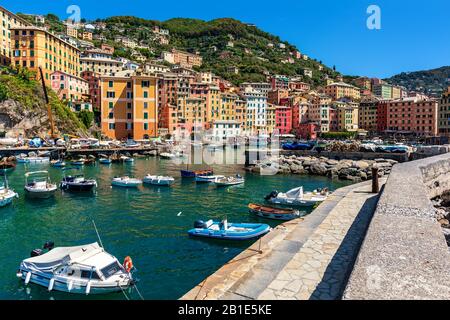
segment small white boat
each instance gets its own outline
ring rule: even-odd
[[[99,161],[100,164],[111,164],[112,162],[113,161],[109,158],[100,158]]]
[[[0,184],[0,207],[3,207],[11,203],[12,203],[13,199],[19,197],[17,193],[13,190],[8,187],[7,182],[5,186],[5,184]]]
[[[304,192],[303,187],[299,187],[291,190],[286,193],[279,193],[276,191],[271,192],[270,194],[265,197],[265,200],[271,203],[283,205],[302,206],[308,207],[313,206],[317,203],[322,202],[328,198],[329,192],[327,188],[314,190],[313,192]]]
[[[135,188],[142,184],[143,183],[142,180],[134,178],[131,178],[127,176],[123,176],[125,177],[119,177],[113,178],[112,183],[113,186],[123,187],[130,188]]]
[[[126,156],[121,156],[120,158],[120,162],[121,161],[125,163],[129,163],[134,162],[134,159],[130,157]]]
[[[215,180],[214,182],[217,187],[227,186],[231,186],[235,185],[244,184],[245,180],[244,178],[239,175],[235,175],[237,176],[225,177],[224,178]]]
[[[38,171],[34,172],[29,172],[25,174],[25,186],[24,188],[27,196],[35,198],[49,198],[53,196],[57,190],[57,185],[51,182],[49,176],[48,171]],[[30,177],[33,179],[30,182]]]
[[[172,177],[166,176],[146,175],[143,180],[143,183],[155,185],[164,186],[169,186],[174,183],[175,179]]]
[[[34,157],[27,157],[27,163],[48,163],[50,162],[50,158],[48,157],[43,157],[38,156]]]
[[[16,162],[19,163],[29,163],[28,157],[27,155],[22,153],[21,155],[20,153],[20,155],[16,157]]]
[[[222,175],[200,175],[195,177],[195,181],[198,183],[208,183],[215,182],[218,180],[223,179],[226,177]]]
[[[65,161],[61,160],[52,160],[50,163],[52,167],[65,167],[66,165]]]
[[[66,247],[58,247],[53,249],[53,243],[49,242],[44,245],[44,249],[49,249],[49,251],[44,253],[42,249],[36,249],[31,252],[31,257],[22,261],[16,274],[18,278],[22,279],[26,285],[32,283],[45,287],[50,291],[54,290],[71,293],[84,294],[103,294],[113,292],[120,292],[134,285],[135,281],[132,276],[131,272],[132,266],[131,258],[127,257],[125,260],[124,265],[120,264],[116,257],[106,252],[97,242],[80,246]]]
[[[171,153],[161,153],[160,156],[160,158],[165,159],[172,159],[176,157],[177,156]]]
[[[85,158],[80,158],[77,160],[73,160],[71,163],[72,165],[77,166],[83,166],[85,164],[86,160]]]

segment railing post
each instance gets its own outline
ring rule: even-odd
[[[372,169],[372,193],[379,193],[379,180],[378,173],[379,169],[377,166],[373,166]]]

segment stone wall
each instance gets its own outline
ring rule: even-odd
[[[394,166],[383,191],[343,296],[344,299],[450,299],[450,253],[440,226],[435,217],[435,211],[430,199],[439,195],[443,192],[450,190],[450,153],[425,159],[401,164]]]

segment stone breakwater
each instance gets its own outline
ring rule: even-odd
[[[297,174],[326,176],[333,179],[349,180],[355,182],[361,182],[372,178],[372,168],[377,166],[379,176],[381,177],[390,173],[393,166],[399,162],[389,159],[361,160],[357,161],[349,160],[335,160],[324,157],[296,156],[297,155],[285,156],[281,155],[278,159],[271,158],[263,161],[248,169],[253,172],[261,172],[271,168],[278,168],[277,174]]]

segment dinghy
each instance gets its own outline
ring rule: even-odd
[[[0,183],[0,207],[3,207],[12,203],[13,199],[19,197],[17,193],[13,190],[9,188],[7,178],[5,173],[5,181],[4,183]]]
[[[39,199],[49,198],[53,196],[57,190],[57,185],[51,182],[49,176],[48,171],[37,171],[33,172],[29,172],[25,174],[25,186],[24,188],[27,196],[34,198],[41,198]]]
[[[258,237],[267,233],[271,230],[270,226],[266,224],[244,223],[228,223],[226,219],[220,222],[211,220],[204,222],[200,220],[194,223],[194,229],[189,230],[188,233],[190,236],[211,238],[215,239],[232,240],[249,240]]]
[[[16,157],[16,162],[19,163],[29,163],[29,160],[27,155],[22,153],[21,155],[20,153],[20,155]]]
[[[44,250],[40,249],[36,249],[31,252],[31,257],[22,261],[16,274],[18,278],[22,279],[26,285],[32,283],[45,287],[50,291],[59,291],[80,294],[102,294],[114,292],[120,292],[136,284],[132,276],[130,264],[131,258],[127,257],[124,262],[124,265],[120,264],[116,257],[106,252],[97,242],[79,246],[53,248],[53,242],[47,242],[44,246]],[[49,250],[44,253],[45,248]]]
[[[225,178],[215,180],[214,182],[217,187],[231,186],[235,185],[244,184],[245,180],[243,177],[238,174],[239,175],[228,177],[223,177]]]
[[[85,164],[86,160],[85,158],[80,158],[76,160],[72,160],[71,164],[75,166],[83,166]]]
[[[143,180],[143,183],[161,186],[169,186],[174,183],[175,179],[172,177],[166,176],[146,175]]]
[[[93,190],[97,187],[97,183],[96,180],[92,179],[85,179],[85,178],[82,174],[76,175],[66,175],[66,173],[63,179],[60,184],[60,188],[65,191],[84,192],[89,192]],[[65,173],[69,170],[79,170],[76,168],[65,168],[67,169],[62,169],[66,172]]]
[[[160,158],[165,159],[172,159],[176,157],[177,156],[171,153],[161,153],[160,156]]]
[[[248,206],[249,212],[254,214],[260,217],[270,219],[287,221],[295,219],[300,217],[301,215],[300,211],[293,209],[282,209],[273,207],[250,203]]]
[[[66,165],[66,163],[62,160],[52,160],[50,163],[52,167],[65,167]]]
[[[142,184],[142,180],[134,178],[131,178],[127,176],[123,176],[125,177],[117,177],[113,178],[112,182],[112,186],[115,186],[129,188],[136,188],[140,185]]]
[[[200,175],[195,177],[195,181],[198,183],[208,183],[215,182],[218,180],[223,179],[226,177],[222,175]]]
[[[188,168],[185,170],[181,170],[181,177],[184,178],[194,178],[197,176],[204,176],[213,175],[213,171],[212,169],[204,170],[188,170]]]
[[[111,164],[112,162],[113,161],[109,158],[100,158],[99,161],[100,164]]]
[[[265,197],[265,200],[271,203],[276,204],[284,205],[303,206],[308,207],[313,206],[317,203],[322,202],[327,199],[329,193],[327,188],[314,190],[313,192],[304,192],[303,187],[299,187],[291,190],[286,193],[279,193],[276,191],[271,192],[270,194]]]

